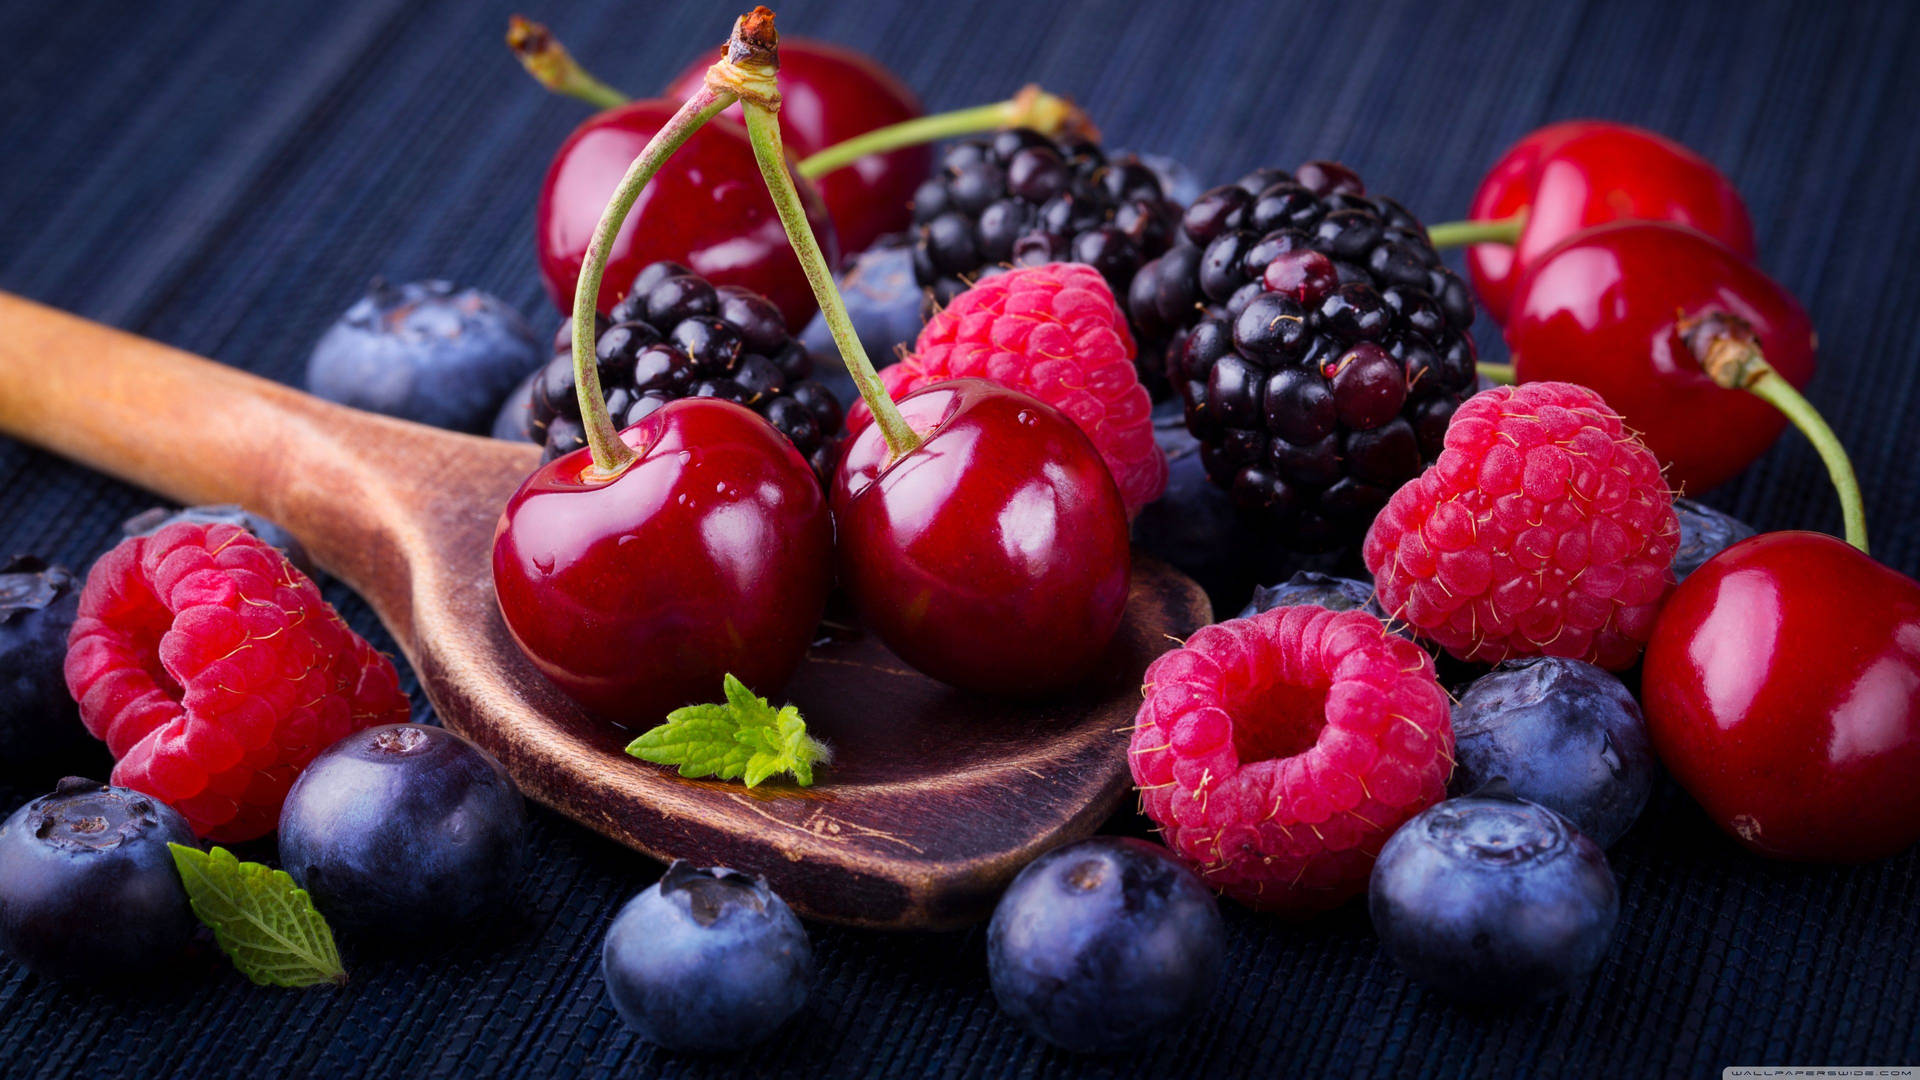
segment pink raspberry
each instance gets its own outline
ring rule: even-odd
[[[98,560],[89,573],[70,638],[64,676],[86,726],[116,757],[112,783],[145,792],[178,809],[201,835],[224,842],[252,839],[274,830],[287,789],[312,757],[354,729],[408,720],[409,706],[391,661],[354,633],[322,599],[316,587],[275,549],[235,525],[180,522],[149,537],[128,539]]]
[[[1402,823],[1442,798],[1454,756],[1450,706],[1427,654],[1366,612],[1293,605],[1206,627],[1150,665],[1130,750],[1131,770],[1146,812],[1171,848],[1223,893],[1256,908],[1300,915],[1329,908],[1363,891],[1378,850]]]
[[[1384,608],[1459,658],[1494,663],[1511,657],[1543,655],[1583,659],[1617,671],[1633,664],[1651,634],[1659,604],[1673,580],[1670,568],[1679,538],[1678,522],[1657,460],[1594,391],[1569,383],[1541,382],[1493,389],[1470,398],[1453,417],[1436,463],[1396,492],[1372,525],[1361,551]]]
[[[1130,517],[1162,494],[1169,466],[1153,435],[1150,397],[1133,366],[1136,348],[1124,316],[1100,272],[1081,264],[1054,263],[1017,269],[979,281],[930,319],[919,335],[913,353],[879,372],[884,385],[895,398],[932,383],[967,377],[985,378],[1030,394],[1068,414],[1091,439],[1119,486]],[[849,434],[856,434],[873,419],[864,403],[857,403],[847,416]]]

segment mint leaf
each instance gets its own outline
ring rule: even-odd
[[[288,873],[241,860],[217,845],[209,852],[178,844],[168,845],[196,916],[213,931],[217,942],[241,973],[260,986],[307,987],[326,982],[345,984],[346,974],[328,925],[313,906],[308,893],[297,887]]]
[[[813,765],[830,760],[829,748],[809,735],[798,709],[790,704],[777,711],[729,673],[724,680],[725,703],[689,706],[670,713],[665,723],[643,733],[626,747],[627,754],[653,763],[676,766],[681,776],[742,779],[750,789],[773,776],[791,772],[800,786],[811,786]]]

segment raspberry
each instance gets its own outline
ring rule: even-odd
[[[1113,294],[1097,270],[1081,264],[1051,263],[1012,271],[983,280],[959,295],[950,306],[934,315],[920,333],[913,354],[879,372],[887,391],[896,398],[935,382],[968,377],[986,378],[1032,395],[1070,415],[1094,443],[1120,488],[1131,518],[1165,489],[1169,466],[1153,435],[1150,397],[1134,371],[1134,341]],[[849,412],[848,429],[856,434],[872,420],[871,412],[860,402]]]
[[[283,555],[245,530],[231,525],[181,522],[148,537],[126,539],[94,564],[82,593],[65,663],[65,678],[87,727],[117,758],[112,783],[150,794],[180,811],[201,836],[227,842],[251,839],[273,830],[290,783],[317,753],[355,729],[408,720],[409,707],[392,662],[354,634]]]
[[[1222,892],[1255,908],[1301,915],[1329,908],[1364,890],[1375,855],[1401,823],[1443,798],[1454,747],[1449,704],[1426,653],[1367,613],[1300,605],[1204,627],[1150,666],[1130,750],[1131,770],[1146,814],[1156,822],[1169,846]]]
[[[1386,609],[1461,659],[1489,662],[1536,654],[1582,659],[1616,671],[1631,665],[1643,649],[1672,576],[1670,568],[1681,534],[1658,461],[1595,392],[1575,384],[1542,382],[1482,392],[1455,413],[1436,464],[1397,492],[1371,527],[1361,552]]]

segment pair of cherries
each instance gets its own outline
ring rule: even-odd
[[[892,402],[861,352],[786,169],[772,87],[779,60],[770,11],[742,17],[718,71],[746,105],[751,157],[741,172],[682,171],[718,193],[765,180],[770,206],[808,277],[877,422],[849,442],[828,496],[796,449],[758,415],[732,402],[697,398],[674,401],[615,436],[588,361],[577,379],[590,446],[540,467],[510,499],[496,531],[492,570],[502,614],[517,643],[548,678],[599,718],[630,725],[657,724],[672,708],[714,699],[728,673],[764,695],[775,695],[803,660],[837,575],[867,625],[902,659],[956,688],[985,693],[1042,694],[1067,689],[1087,676],[1107,652],[1125,610],[1130,571],[1127,515],[1119,490],[1091,442],[1067,416],[1030,397],[977,379],[938,384]],[[593,298],[627,200],[662,174],[675,136],[697,146],[703,109],[734,98],[697,88],[634,161],[590,242],[574,304],[590,326]]]
[[[1805,403],[1767,379],[1803,387],[1813,375],[1814,339],[1810,319],[1787,291],[1751,264],[1755,244],[1748,215],[1733,185],[1707,162],[1666,139],[1624,125],[1578,122],[1548,126],[1523,140],[1495,165],[1473,202],[1480,235],[1506,234],[1468,250],[1469,267],[1482,301],[1504,324],[1519,380],[1570,380],[1593,387],[1641,432],[1676,484],[1698,491],[1727,480],[1763,452]],[[1817,441],[1849,510],[1849,544],[1815,532],[1770,532],[1730,547],[1696,571],[1665,602],[1646,655],[1642,686],[1649,726],[1660,755],[1675,776],[1721,826],[1757,853],[1791,859],[1856,860],[1892,855],[1920,839],[1920,584],[1868,558],[1858,491],[1837,442],[1807,407],[1796,418]]]

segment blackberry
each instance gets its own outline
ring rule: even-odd
[[[1213,481],[1230,492],[1238,509],[1298,550],[1328,550],[1356,542],[1392,492],[1438,456],[1453,411],[1475,386],[1474,310],[1467,286],[1441,263],[1420,222],[1391,198],[1366,196],[1360,178],[1338,163],[1309,162],[1292,173],[1267,168],[1202,194],[1184,213],[1180,243],[1138,271],[1128,295],[1144,363],[1159,356]]]
[[[1132,154],[1108,158],[1096,143],[1075,134],[1053,139],[1029,129],[1009,129],[986,139],[959,142],[948,150],[939,170],[919,187],[914,196],[914,273],[930,304],[944,306],[975,281],[1010,266],[1072,260],[1097,267],[1118,297],[1124,297],[1137,269],[1169,248],[1179,227],[1178,207],[1167,199],[1156,170]]]
[[[822,383],[811,378],[814,361],[789,331],[778,307],[761,295],[736,286],[715,286],[685,267],[668,261],[646,266],[635,278],[631,292],[606,316],[596,316],[597,365],[603,393],[615,426],[624,429],[672,400],[688,397],[718,397],[747,406],[764,417],[794,444],[824,484],[830,478],[843,434],[844,409],[839,399]],[[555,333],[552,358],[532,381],[526,429],[529,439],[544,444],[546,461],[585,446],[573,367],[570,319]]]

